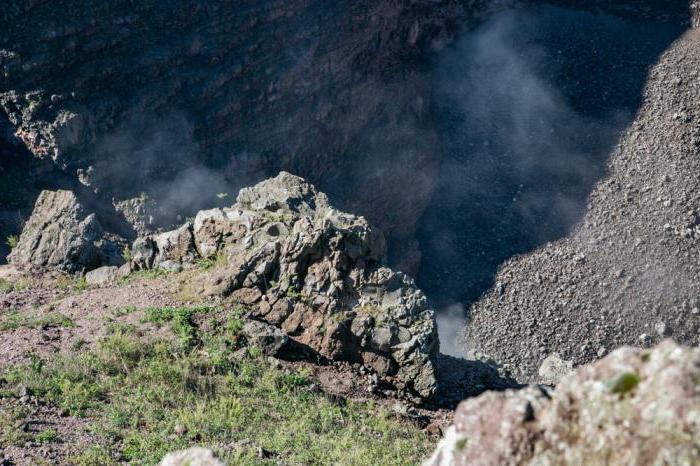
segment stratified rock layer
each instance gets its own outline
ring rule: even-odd
[[[134,244],[132,256],[135,267],[147,268],[176,263],[190,264],[195,260],[207,259],[226,263],[215,270],[211,279],[194,292],[229,296],[254,308],[254,316],[280,328],[289,336],[330,359],[363,363],[407,393],[428,399],[435,390],[434,358],[438,350],[438,339],[432,310],[428,310],[426,298],[407,275],[382,266],[385,250],[385,238],[363,218],[341,212],[330,206],[327,197],[301,178],[283,172],[278,176],[241,191],[235,205],[230,208],[200,211],[193,222],[173,231],[141,239]]]
[[[700,331],[700,184],[700,83],[700,30],[689,31],[670,48],[650,72],[643,107],[611,158],[608,177],[598,185],[590,197],[587,214],[575,232],[568,238],[506,263],[497,275],[495,287],[472,308],[467,331],[467,346],[504,365],[521,381],[546,381],[540,375],[551,371],[541,365],[555,352],[563,367],[589,362],[622,345],[648,346],[670,335],[686,344],[697,344]]]
[[[57,191],[42,191],[37,200],[32,215],[24,227],[22,233],[16,246],[8,257],[9,261],[17,266],[31,268],[36,267],[71,272],[79,272],[91,269],[103,264],[112,264],[119,263],[119,245],[120,239],[103,231],[102,227],[95,214],[86,212],[83,206],[71,191],[61,190]]]
[[[620,349],[602,360],[582,368],[574,375],[564,379],[554,391],[548,392],[538,387],[529,387],[520,391],[490,392],[464,402],[458,407],[454,421],[427,466],[489,466],[622,465],[637,466],[657,464],[690,465],[700,463],[700,350],[681,347],[670,341],[666,341],[653,350]]]

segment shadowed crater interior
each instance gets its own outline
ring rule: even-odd
[[[465,34],[435,60],[434,84],[435,103],[432,111],[440,135],[443,163],[432,202],[419,224],[419,240],[424,254],[418,284],[442,307],[457,303],[467,306],[491,286],[497,267],[506,259],[566,235],[584,213],[586,197],[605,172],[606,161],[621,134],[639,108],[649,67],[656,62],[659,56],[685,29],[685,25],[628,19],[548,6],[540,6],[502,12]]]

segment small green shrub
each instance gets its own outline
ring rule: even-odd
[[[228,261],[226,255],[222,253],[218,253],[214,256],[200,259],[196,262],[196,266],[201,270],[205,271],[213,268],[222,266],[227,264]]]
[[[173,331],[179,338],[183,349],[190,349],[199,342],[196,325],[193,321],[193,316],[198,313],[212,312],[212,309],[207,307],[187,308],[183,307],[179,308],[174,308],[166,307],[164,308],[148,308],[144,310],[145,316],[144,321],[162,325],[170,323]]]
[[[53,443],[59,441],[60,439],[58,432],[54,429],[49,429],[42,431],[35,436],[35,441],[39,443]]]
[[[11,248],[9,249],[14,249],[18,245],[19,237],[15,235],[11,235],[6,238],[6,245]]]
[[[122,249],[121,254],[122,259],[127,263],[130,263],[133,258],[131,250],[128,245]]]

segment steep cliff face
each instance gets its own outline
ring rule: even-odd
[[[443,46],[457,30],[519,0],[404,0],[319,2],[310,0],[277,0],[197,2],[130,1],[94,2],[88,8],[80,1],[9,0],[0,13],[0,105],[14,133],[36,156],[49,159],[73,179],[87,185],[107,201],[121,201],[147,193],[165,209],[161,224],[174,220],[172,213],[189,213],[216,200],[216,194],[230,192],[284,169],[303,175],[323,189],[343,208],[364,214],[390,234],[407,240],[392,243],[408,245],[396,257],[410,257],[412,231],[433,190],[441,156],[430,114],[431,88],[425,55]],[[632,15],[682,14],[684,7],[658,9],[655,2],[565,1],[578,8],[623,10]],[[5,223],[0,229],[15,231]]]
[[[36,156],[46,158],[107,199],[123,200],[147,193],[172,211],[191,211],[230,191],[284,168],[304,175],[348,208],[368,215],[389,231],[409,232],[430,195],[439,155],[428,116],[429,81],[418,63],[422,53],[445,42],[461,21],[475,18],[507,2],[471,1],[342,1],[329,3],[309,0],[232,2],[99,2],[86,9],[83,2],[67,0],[61,2],[13,1],[3,7],[0,38],[0,104],[19,137]]]

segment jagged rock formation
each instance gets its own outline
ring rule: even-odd
[[[199,212],[194,221],[176,230],[141,239],[133,245],[133,266],[143,268],[190,264],[196,260],[217,258],[226,262],[195,292],[227,296],[253,307],[253,316],[280,328],[289,336],[330,359],[358,362],[370,367],[406,393],[428,398],[436,389],[434,362],[438,349],[438,340],[432,311],[427,308],[426,298],[409,277],[382,266],[385,253],[385,238],[363,218],[341,212],[330,206],[327,197],[301,178],[282,172],[276,177],[242,190],[233,207]]]
[[[697,345],[700,328],[700,273],[698,269],[700,228],[700,102],[700,30],[689,31],[669,49],[651,71],[642,108],[611,158],[608,177],[598,185],[590,197],[586,216],[570,237],[505,263],[497,276],[495,287],[472,308],[467,333],[468,347],[504,365],[521,381],[541,380],[537,374],[545,359],[555,353],[560,360],[580,364],[593,360],[622,345],[649,345],[669,335],[684,343]]]
[[[457,410],[453,424],[426,466],[446,466],[569,465],[573,464],[604,465],[697,464],[700,460],[700,393],[697,382],[700,375],[700,350],[681,347],[670,341],[666,341],[653,350],[620,349],[602,360],[582,368],[574,375],[563,380],[553,392],[533,386],[519,391],[490,392],[463,402]]]
[[[72,192],[63,190],[58,191],[43,191],[37,200],[32,215],[24,228],[17,244],[8,258],[10,262],[19,267],[27,268],[52,269],[68,272],[80,272],[94,268],[102,264],[120,264],[120,248],[126,244],[117,236],[104,231],[95,214],[88,213]]]

